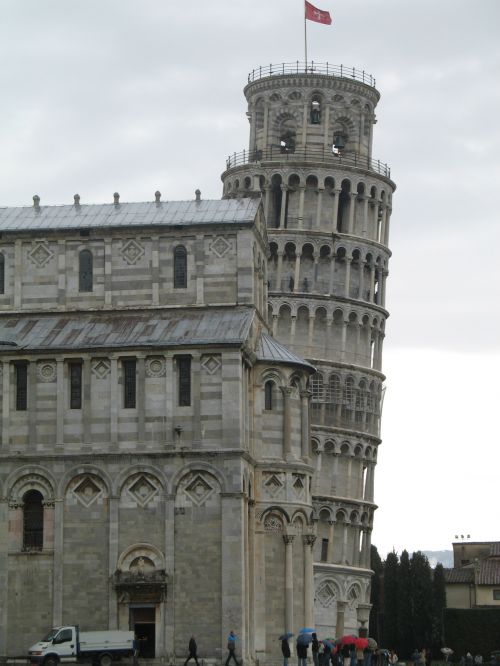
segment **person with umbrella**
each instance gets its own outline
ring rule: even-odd
[[[228,641],[227,645],[228,651],[228,655],[224,666],[228,666],[231,659],[232,658],[237,666],[239,666],[238,662],[235,655],[236,644],[237,636],[235,635],[233,630],[231,630],[228,637]]]
[[[281,642],[281,647],[283,658],[283,666],[288,666],[288,659],[290,658],[291,654],[290,648],[288,640],[288,637],[282,637]]]
[[[308,652],[307,650],[308,646],[312,641],[312,636],[313,630],[307,631],[309,630],[302,629],[297,638],[296,645],[298,661],[298,666],[307,666],[307,662]]]
[[[317,636],[317,635],[314,631],[312,634],[311,649],[314,666],[319,666],[319,642]]]

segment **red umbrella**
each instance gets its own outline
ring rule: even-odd
[[[355,645],[358,650],[363,650],[368,647],[369,643],[367,638],[366,638],[361,637],[356,639],[355,644]]]
[[[349,644],[347,645],[354,644],[355,644],[356,640],[358,640],[358,637],[353,635],[345,635],[347,636],[343,636],[340,640],[341,645]]]

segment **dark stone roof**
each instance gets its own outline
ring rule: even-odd
[[[476,577],[476,583],[479,585],[500,585],[500,558],[494,557],[490,557],[480,561]]]
[[[445,582],[451,584],[465,584],[474,582],[474,566],[469,567],[455,568],[444,569]]]
[[[245,198],[237,199],[131,203],[107,204],[42,206],[0,208],[0,232],[13,231],[28,231],[61,230],[88,228],[112,228],[146,226],[167,226],[178,225],[182,226],[223,223],[249,223],[254,221],[260,204],[259,199]]]
[[[316,371],[314,367],[302,358],[296,355],[268,334],[263,332],[260,336],[255,352],[258,360],[265,361],[272,363],[280,363],[305,366],[309,368],[312,372]]]
[[[57,314],[5,315],[0,318],[0,352],[17,355],[24,350],[34,352],[56,350],[71,351],[106,348],[160,347],[199,345],[204,344],[243,344],[247,339],[254,314],[251,308],[215,308],[201,309],[182,309],[143,311],[120,311],[82,314],[66,313]]]

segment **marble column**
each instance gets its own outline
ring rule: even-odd
[[[290,398],[292,390],[290,387],[281,387],[283,398],[283,457],[285,460],[291,456],[291,419]]]
[[[357,193],[351,192],[350,195],[349,209],[348,228],[348,232],[351,236],[354,232],[354,223],[355,215],[356,201]]]
[[[320,230],[321,226],[322,203],[323,198],[324,188],[320,187],[319,187],[317,191],[317,202],[316,219],[316,223],[315,225],[317,230]]]
[[[309,627],[314,626],[313,621],[314,582],[313,573],[313,546],[316,540],[316,536],[312,534],[303,536],[304,552],[304,626]]]
[[[328,540],[327,561],[328,563],[333,564],[334,562],[334,526],[335,524],[333,520],[329,520],[329,525]]]
[[[285,184],[281,184],[281,189],[282,193],[281,198],[281,206],[280,217],[279,228],[284,229],[286,226],[286,214],[287,192],[288,188]]]
[[[283,251],[281,251],[278,247],[278,259],[277,264],[276,279],[275,290],[278,291],[282,291],[282,273],[283,255]]]
[[[294,535],[283,535],[283,539],[285,544],[285,632],[294,632],[293,602],[293,545]]]
[[[310,453],[310,433],[309,410],[309,404],[312,393],[308,390],[304,390],[300,392],[301,402],[301,454],[304,461],[308,461]]]
[[[294,275],[294,287],[293,291],[296,293],[299,291],[301,291],[299,282],[300,280],[300,266],[301,254],[297,252],[295,260]]]
[[[64,519],[64,498],[56,498],[54,504],[54,550],[53,563],[54,571],[58,574],[53,576],[53,604],[52,623],[54,627],[62,625],[63,584],[64,586],[63,573],[64,562],[63,559],[63,541]]]
[[[9,449],[10,437],[9,425],[10,417],[10,401],[11,389],[10,385],[11,381],[11,364],[9,360],[2,360],[2,424],[1,428],[2,432],[2,436],[1,445],[4,452]]]
[[[299,188],[299,201],[298,224],[298,229],[304,229],[304,212],[305,190],[305,186],[301,185]]]
[[[335,188],[332,193],[333,199],[333,204],[332,227],[332,232],[335,233],[337,232],[338,214],[339,198],[341,189]]]
[[[346,256],[345,260],[346,266],[345,271],[345,275],[344,296],[347,298],[351,297],[350,296],[350,283],[351,267],[351,263],[352,259]]]
[[[338,600],[336,606],[337,604],[337,615],[336,620],[335,635],[340,637],[344,635],[345,619],[345,614],[346,602]]]

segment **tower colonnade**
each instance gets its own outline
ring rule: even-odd
[[[314,625],[319,631],[338,635],[365,627],[368,618],[370,591],[370,543],[375,508],[374,487],[383,393],[382,353],[386,321],[386,286],[391,253],[388,247],[394,187],[389,166],[372,156],[375,109],[380,96],[370,75],[352,68],[314,63],[314,67],[284,63],[254,70],[245,89],[250,127],[248,150],[229,155],[223,175],[223,198],[262,198],[270,249],[267,263],[268,323],[274,337],[313,364],[317,373],[310,378],[311,402],[311,463],[315,470],[312,487],[316,541],[314,545]]]

